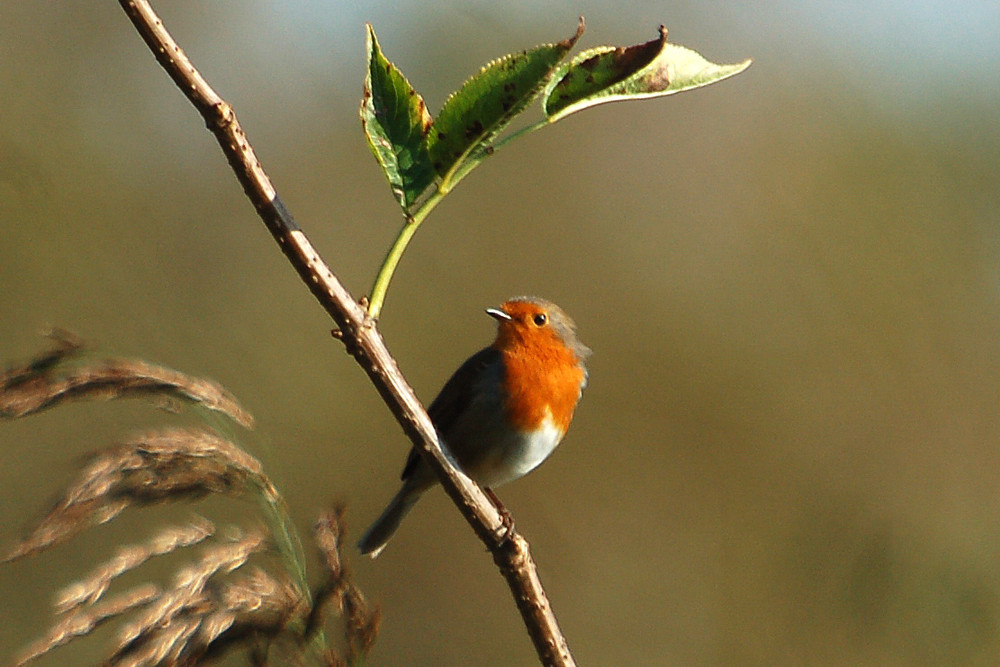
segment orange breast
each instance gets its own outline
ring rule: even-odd
[[[574,354],[563,346],[533,345],[529,346],[508,346],[503,352],[505,360],[505,386],[507,393],[508,418],[515,427],[524,431],[532,431],[539,427],[545,418],[550,415],[554,425],[564,433],[568,428],[581,392],[581,388],[585,375]]]

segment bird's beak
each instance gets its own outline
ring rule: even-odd
[[[489,308],[485,310],[487,314],[499,321],[511,321],[512,317],[508,314],[502,310],[494,308]]]

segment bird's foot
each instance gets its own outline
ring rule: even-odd
[[[493,491],[493,490],[487,487],[484,491],[490,499],[498,513],[501,520],[501,525],[497,532],[500,544],[505,543],[514,532],[514,521],[513,517]]]

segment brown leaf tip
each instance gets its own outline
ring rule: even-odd
[[[573,47],[578,40],[582,35],[585,29],[585,21],[583,16],[581,15],[578,21],[578,26],[575,34],[570,38],[562,40],[556,44],[561,48],[568,50]]]

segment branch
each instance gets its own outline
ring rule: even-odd
[[[488,549],[507,581],[543,665],[571,665],[575,664],[549,605],[524,538],[505,526],[495,507],[477,485],[450,464],[440,446],[434,426],[387,349],[373,319],[332,273],[283,205],[238,122],[232,108],[203,79],[145,0],[118,0],[159,63],[204,118],[209,130],[214,134],[250,201],[298,274],[338,326],[346,348],[361,365],[410,440],[420,450],[438,475],[443,487]]]

